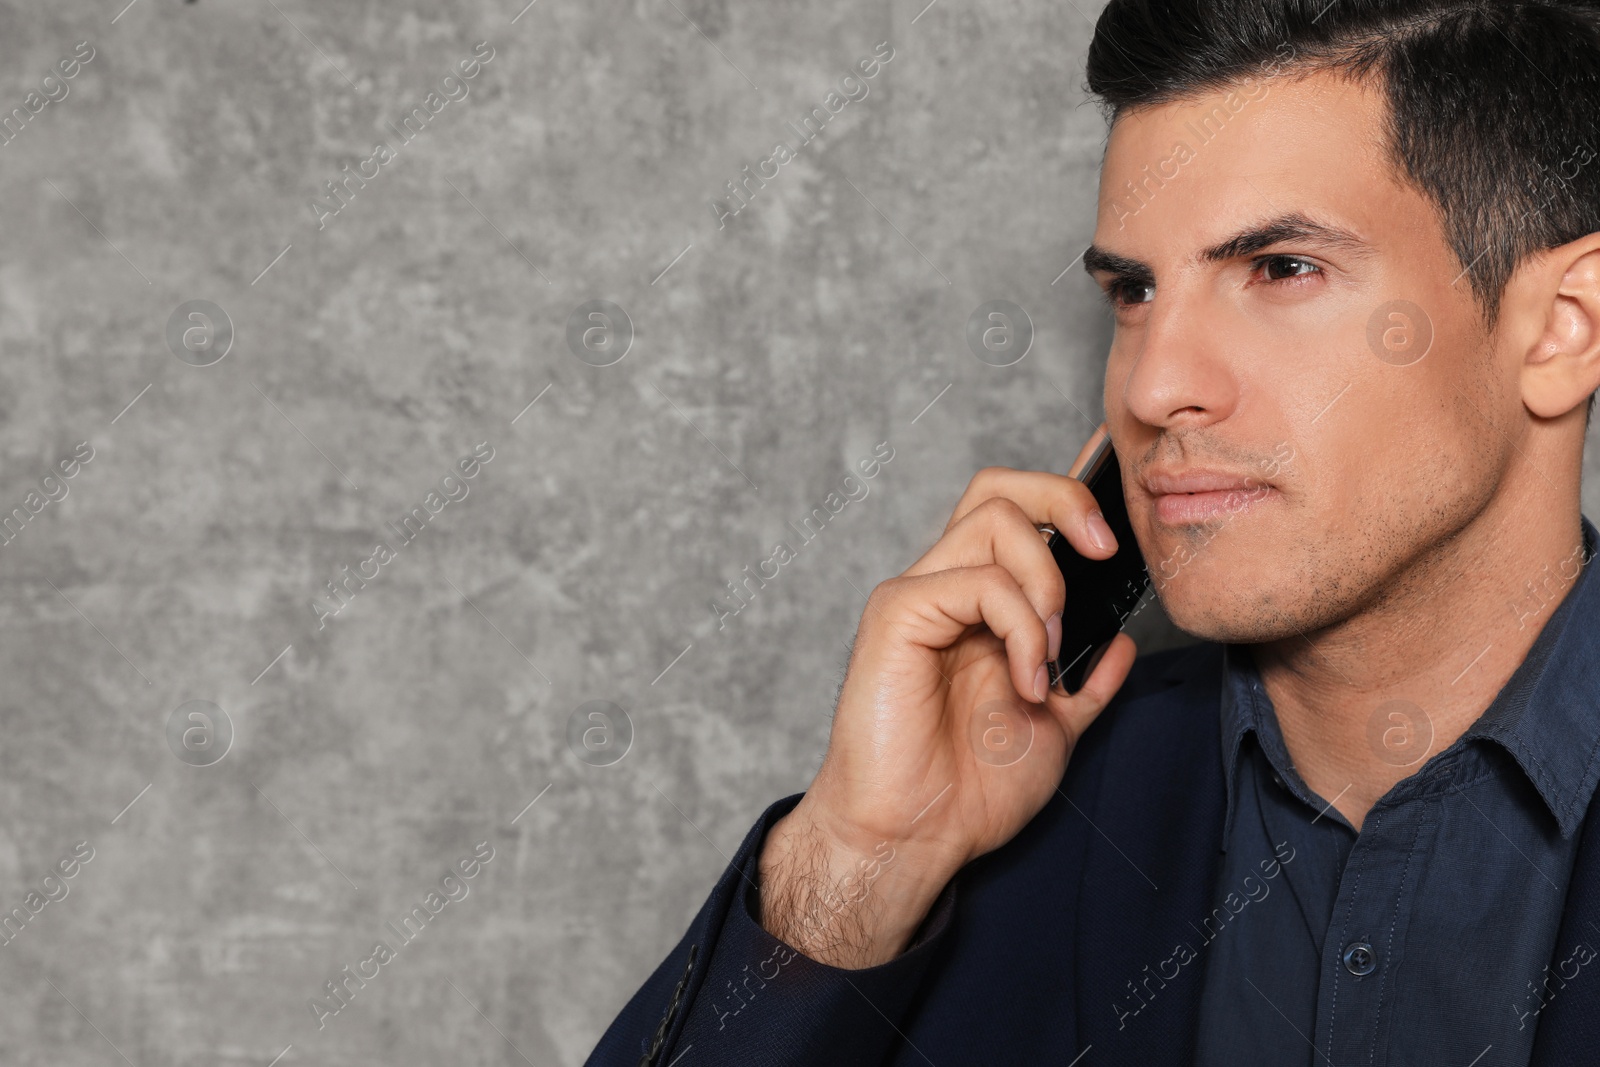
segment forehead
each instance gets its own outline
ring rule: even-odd
[[[1182,246],[1194,250],[1209,246],[1261,217],[1300,212],[1370,235],[1409,229],[1416,238],[1429,234],[1434,221],[1420,194],[1396,171],[1387,151],[1388,106],[1378,89],[1325,71],[1244,80],[1188,98],[1125,112],[1112,126],[1101,174],[1095,245],[1136,256],[1154,239],[1167,248]]]

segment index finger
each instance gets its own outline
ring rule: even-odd
[[[1095,507],[1093,496],[1076,476],[1108,432],[1106,424],[1102,422],[1080,450],[1067,477],[1049,472],[1025,471],[1002,467],[985,468],[976,474],[956,506],[946,528],[946,533],[975,508],[994,497],[1003,497],[1014,501],[1035,524],[1049,523],[1064,532],[1080,523],[1072,521],[1078,513],[1067,510],[1066,500],[1081,499]]]
[[[1047,524],[1059,532],[1078,553],[1092,559],[1107,559],[1119,549],[1114,534],[1104,520],[1099,504],[1089,487],[1078,479],[1047,472],[1025,471],[997,467],[983,469],[973,480],[957,511],[958,516],[968,513],[990,499],[1000,497],[1010,500],[1037,528]],[[939,543],[958,535],[956,531],[948,530]],[[1048,541],[1048,532],[1039,528],[1038,533]]]

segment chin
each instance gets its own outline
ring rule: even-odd
[[[1167,616],[1178,629],[1200,640],[1234,644],[1255,644],[1278,640],[1305,632],[1307,624],[1315,626],[1316,620],[1302,618],[1300,608],[1307,606],[1293,601],[1286,606],[1277,589],[1260,585],[1258,579],[1244,578],[1226,579],[1209,576],[1202,578],[1180,574],[1164,584],[1157,582],[1157,595]]]

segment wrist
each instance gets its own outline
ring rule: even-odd
[[[761,926],[812,959],[835,966],[861,968],[885,962],[903,951],[932,905],[960,865],[921,844],[884,839],[868,842],[869,835],[843,835],[799,807],[772,826],[760,860]]]

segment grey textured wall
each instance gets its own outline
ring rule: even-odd
[[[990,463],[1064,471],[1100,417],[1100,362],[1110,327],[1074,260],[1090,236],[1103,122],[1080,88],[1094,0],[896,0],[731,5],[722,0],[377,2],[284,0],[38,0],[0,5],[0,112],[13,115],[0,154],[0,513],[17,515],[0,551],[5,627],[0,745],[0,914],[17,910],[0,946],[0,1062],[8,1064],[580,1063],[616,1011],[677,939],[761,807],[808,784],[825,747],[832,701],[866,590],[909,565],[935,539],[971,473]],[[978,360],[965,341],[968,317],[994,298],[1024,306],[1036,333],[1021,361]],[[420,904],[429,923],[334,1015],[324,988]],[[736,615],[727,586],[784,541],[796,552]],[[736,215],[726,185],[782,143],[796,150]],[[1154,609],[1137,622],[1146,650],[1181,641]],[[883,41],[894,51],[873,77],[839,85]],[[807,144],[789,127],[816,107],[830,120]],[[573,313],[599,299],[624,310],[589,324]],[[814,507],[830,519],[808,542],[794,531]]]

